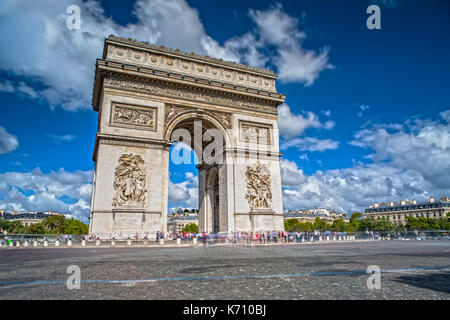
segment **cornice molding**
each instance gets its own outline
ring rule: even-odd
[[[94,147],[93,158],[94,163],[97,157],[96,156],[99,144],[115,145],[135,147],[151,149],[169,150],[169,149],[172,144],[170,141],[155,139],[149,139],[133,137],[120,135],[102,134],[97,134]]]

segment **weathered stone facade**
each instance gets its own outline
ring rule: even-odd
[[[180,128],[200,139],[182,140],[192,147],[201,161],[199,167],[199,231],[211,232],[283,230],[283,216],[277,122],[277,108],[284,100],[284,95],[277,93],[275,87],[276,76],[270,71],[192,54],[126,39],[110,36],[105,42],[104,56],[97,61],[93,100],[93,109],[99,113],[98,126],[93,157],[95,168],[90,220],[90,234],[103,238],[152,235],[158,231],[167,231],[167,225],[169,148],[174,141],[183,141],[173,134]],[[212,145],[212,141],[218,145],[208,154],[208,148]],[[218,132],[220,136],[209,137],[210,132]]]

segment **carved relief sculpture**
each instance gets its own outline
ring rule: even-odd
[[[230,113],[218,112],[214,112],[213,114],[219,119],[224,126],[226,128],[231,129],[232,127],[232,117]]]
[[[247,179],[247,191],[246,198],[248,201],[251,208],[270,208],[272,203],[271,181],[270,177],[270,173],[266,166],[258,162],[252,166],[248,166],[245,174]]]
[[[188,107],[168,104],[166,104],[165,121],[165,128],[169,124],[171,120],[183,112],[197,110],[192,107]],[[210,112],[209,110],[205,113],[212,115],[219,121],[223,124],[225,128],[231,129],[232,127],[232,116],[230,113],[214,111],[215,112]],[[201,112],[205,112],[204,110]]]
[[[114,188],[115,192],[112,205],[114,206],[131,205],[139,205],[143,206],[145,205],[147,189],[146,188],[146,183],[145,164],[143,159],[140,155],[124,154],[119,159],[115,172]]]
[[[113,103],[112,117],[111,122],[112,124],[130,126],[135,127],[139,127],[143,129],[152,130],[156,129],[155,121],[156,115],[156,108],[145,108],[120,104]]]
[[[255,142],[271,144],[272,143],[270,126],[252,124],[240,122],[240,139],[243,141],[253,141]]]
[[[187,110],[187,109],[180,106],[166,104],[165,121],[165,123],[166,127],[168,123],[174,118],[182,112]]]

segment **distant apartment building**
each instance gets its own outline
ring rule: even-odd
[[[418,202],[415,200],[410,201],[402,200],[399,203],[390,201],[392,202],[375,203],[365,210],[364,217],[378,219],[385,218],[392,222],[399,223],[405,225],[407,222],[406,217],[408,216],[418,218],[420,217],[436,219],[445,218],[450,211],[450,201],[449,197],[441,197],[438,202],[431,196],[427,202]]]
[[[285,221],[289,219],[295,218],[300,222],[309,222],[313,223],[316,218],[318,217],[323,220],[329,223],[333,223],[333,221],[339,219],[348,220],[346,213],[338,213],[332,210],[328,209],[306,209],[304,210],[289,210],[284,213],[284,219]]]
[[[4,210],[0,210],[0,218],[10,221],[20,221],[24,226],[28,226],[35,223],[39,223],[43,220],[54,215],[61,215],[61,214],[54,212],[46,211],[48,212],[41,212],[35,211],[25,212],[21,211],[5,212]]]
[[[168,232],[171,233],[179,233],[187,224],[194,223],[198,225],[198,214],[196,213],[185,213],[181,211],[181,212],[169,214],[168,217],[167,223],[168,227]]]

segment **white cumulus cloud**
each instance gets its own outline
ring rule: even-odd
[[[88,223],[89,209],[92,185],[92,171],[76,171],[70,172],[63,169],[47,173],[43,173],[39,168],[29,172],[8,172],[0,174],[0,208],[9,211],[15,210],[18,211],[51,211],[69,215]]]
[[[283,188],[283,200],[285,208],[304,208],[325,207],[337,210],[349,212],[366,208],[374,202],[397,201],[403,199],[416,199],[421,202],[432,196],[438,197],[450,195],[450,125],[447,118],[448,110],[440,113],[441,119],[435,120],[415,118],[409,119],[403,123],[391,124],[378,124],[359,131],[355,133],[352,145],[370,150],[369,158],[374,162],[369,164],[357,163],[352,167],[332,170],[320,171],[310,175],[304,173],[295,162],[285,159],[281,159],[281,169]]]
[[[298,29],[298,19],[289,15],[285,12],[280,4],[278,4],[267,10],[249,10],[249,16],[256,25],[255,29],[241,36],[231,39],[225,43],[225,47],[242,61],[251,65],[264,67],[269,60],[275,65],[278,71],[280,81],[285,82],[296,82],[309,86],[313,84],[323,70],[334,68],[329,61],[329,50],[327,47],[323,48],[318,52],[304,48],[303,42],[307,37],[306,33]],[[272,49],[276,53],[266,53]]]
[[[297,19],[288,15],[279,5],[264,11],[250,10],[249,15],[256,25],[254,30],[229,39],[222,46],[207,34],[196,9],[192,8],[185,0],[136,0],[133,11],[138,21],[122,26],[106,15],[99,1],[90,0],[56,0],[40,1],[18,0],[2,0],[0,4],[0,29],[8,31],[0,33],[0,42],[9,44],[1,53],[0,69],[15,76],[15,82],[7,80],[0,83],[0,91],[12,92],[16,91],[31,98],[46,102],[52,108],[60,106],[67,111],[90,110],[95,62],[101,56],[105,37],[112,34],[163,45],[227,60],[248,63],[253,66],[268,67],[275,66],[278,70],[281,81],[291,81],[311,85],[317,78],[321,71],[332,66],[328,62],[328,50],[324,49],[319,53],[303,48],[302,41],[306,38],[306,34],[298,29]],[[66,23],[70,15],[65,12],[70,5],[78,5],[81,10],[81,18],[80,29],[69,30]],[[266,48],[271,46],[275,46],[275,55]]]
[[[206,34],[197,11],[191,7],[183,0],[166,1],[160,0],[139,0],[135,2],[134,12],[138,22],[121,26],[110,17],[106,16],[99,2],[91,0],[51,0],[46,1],[6,0],[0,2],[0,29],[9,31],[0,33],[0,42],[9,44],[7,50],[1,50],[0,69],[28,79],[15,84],[4,82],[0,85],[0,90],[11,92],[14,88],[32,98],[43,99],[53,107],[60,105],[66,110],[90,110],[95,62],[102,54],[104,40],[108,35],[113,34],[150,42],[230,60],[237,60],[233,55],[229,55],[217,42]],[[69,16],[65,10],[71,5],[78,5],[81,10],[81,28],[72,30],[67,28],[66,21]],[[30,87],[31,82],[40,83],[39,89]]]
[[[16,149],[18,148],[19,144],[17,137],[7,132],[5,128],[4,127],[0,127],[0,154],[5,154],[10,153]]]
[[[289,140],[283,141],[280,145],[280,150],[287,149],[293,147],[301,151],[308,151],[312,152],[316,151],[321,152],[328,150],[333,150],[338,148],[339,142],[329,139],[318,139],[314,137],[306,137],[302,138],[297,138]]]
[[[315,128],[332,129],[336,123],[330,120],[323,122],[320,121],[318,116],[314,113],[310,111],[302,114],[294,114],[290,108],[287,104],[284,103],[278,107],[278,126],[280,134],[281,135],[287,138],[291,138],[302,135],[306,129],[311,128]]]
[[[173,206],[177,206],[198,207],[198,177],[191,172],[185,172],[185,181],[178,183],[174,183],[171,181],[169,181],[169,188],[168,192],[169,202]]]

